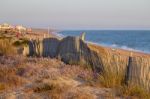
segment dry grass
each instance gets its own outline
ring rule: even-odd
[[[20,76],[17,75],[17,71],[16,68],[4,66],[2,65],[0,65],[0,78],[1,88],[0,89],[3,89],[8,88],[8,89],[11,88],[15,87],[20,86],[26,83],[26,80],[25,79],[20,77]],[[3,87],[3,85],[5,85],[4,88]]]
[[[65,97],[65,93],[69,90],[70,87],[66,85],[63,86],[59,85],[55,85],[55,88],[49,92],[49,96],[53,99],[62,99],[62,97]]]
[[[44,84],[38,85],[38,86],[34,88],[34,92],[39,92],[37,93],[42,92],[52,90],[54,90],[56,86],[55,86],[52,84],[42,83]]]
[[[111,88],[118,87],[122,85],[124,81],[124,77],[122,73],[117,73],[112,71],[108,68],[104,68],[106,69],[99,75],[98,80],[102,86],[106,87],[107,88]]]
[[[129,97],[133,97],[143,99],[150,99],[150,92],[146,91],[142,88],[138,86],[132,85],[133,86],[129,85],[128,86],[126,85],[125,85],[121,87],[118,93],[119,93],[120,96]]]
[[[99,76],[98,81],[100,82],[100,86],[103,86],[107,88],[111,88],[115,89],[116,93],[117,96],[119,93],[119,96],[127,97],[131,97],[141,99],[150,99],[150,93],[144,89],[138,86],[132,85],[132,86],[130,85],[126,86],[128,85],[124,85],[124,76],[120,75],[122,74],[117,74],[110,71],[106,71],[104,72],[100,75]]]
[[[3,90],[5,90],[6,87],[4,83],[0,83],[0,91]]]
[[[12,45],[10,40],[8,39],[0,39],[0,55],[12,55],[16,54],[16,50],[14,46]]]
[[[93,71],[90,69],[78,66],[79,65],[64,65],[60,67],[60,72],[62,76],[74,78],[78,78],[78,77],[84,80],[92,79],[93,77]]]
[[[66,72],[67,67],[69,67],[70,66],[65,67],[65,64],[55,59],[41,58],[25,58],[21,56],[0,56],[0,83],[6,83],[9,88],[22,85],[22,84],[26,83],[26,80],[30,82],[42,81],[42,79],[54,79],[58,77],[60,77],[67,74],[68,72],[68,71]],[[72,72],[72,75],[77,75],[75,76],[79,75],[75,73],[78,73],[75,71],[79,69],[77,69],[70,72]],[[68,69],[71,70],[71,69],[72,68]],[[62,71],[64,72],[59,72]]]
[[[67,96],[66,95],[67,98],[65,99],[94,99],[94,96],[92,94],[84,92],[77,90],[73,91],[75,92],[69,92]]]
[[[61,98],[66,96],[64,95],[70,88],[70,86],[60,82],[56,80],[57,81],[43,82],[42,82],[36,85],[33,89],[34,92],[39,93],[47,93],[48,97],[52,99],[63,99]]]
[[[102,70],[103,69],[101,73],[99,74],[98,75],[98,80],[96,82],[97,85],[99,82],[99,86],[109,88],[117,87],[122,85],[124,81],[125,72],[126,64],[126,60],[127,58],[125,57],[121,58],[123,57],[118,54],[113,54],[113,52],[112,52],[107,49],[106,48],[94,45],[89,45],[90,48],[96,52],[97,52],[98,56],[99,54],[102,60],[103,66]]]
[[[121,73],[113,72],[109,68],[105,68],[104,72],[102,72],[98,77],[98,81],[96,78],[94,75],[92,70],[76,65],[67,65],[60,61],[56,59],[44,58],[27,58],[19,56],[0,56],[0,91],[3,92],[4,90],[11,89],[11,88],[24,86],[24,84],[28,84],[28,81],[34,85],[38,84],[32,89],[33,93],[40,95],[46,95],[51,98],[54,99],[93,99],[95,95],[91,94],[90,91],[84,90],[81,89],[84,87],[92,87],[93,89],[98,86],[96,85],[97,83],[98,82],[100,86],[111,88],[115,87],[115,89],[121,91],[116,93],[120,95],[118,96],[129,97],[131,96],[145,99],[145,98],[149,99],[149,96],[146,91],[137,87],[131,88],[133,87],[122,86],[124,78],[124,77]],[[88,85],[84,86],[84,84],[87,82],[92,82],[93,87]],[[64,76],[63,82],[62,79],[57,79],[59,78],[63,78]],[[95,84],[95,80],[97,80],[96,82]]]

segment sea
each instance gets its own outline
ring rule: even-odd
[[[72,36],[79,36],[84,32],[86,33],[85,40],[88,42],[103,46],[115,48],[118,48],[128,50],[134,51],[147,53],[150,54],[150,30],[65,30],[57,32],[57,35],[61,37]]]

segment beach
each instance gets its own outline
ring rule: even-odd
[[[84,40],[84,37],[80,36],[75,36],[59,37],[56,33],[56,31],[52,31],[48,33],[46,30],[40,29],[36,29],[30,33],[25,34],[22,38],[16,38],[17,42],[23,42],[20,40],[26,40],[25,44],[18,44],[15,48],[22,49],[22,53],[15,53],[19,50],[14,49],[14,45],[15,44],[11,45],[10,41],[5,37],[1,38],[3,42],[0,42],[0,46],[2,50],[0,57],[0,75],[2,79],[0,83],[2,87],[0,87],[1,89],[0,97],[5,98],[20,97],[23,95],[28,98],[35,98],[39,97],[41,99],[44,97],[48,98],[48,97],[61,99],[62,96],[65,99],[71,99],[67,97],[71,97],[81,99],[86,99],[109,98],[116,98],[121,99],[122,97],[126,98],[139,97],[146,98],[144,97],[149,97],[150,83],[149,84],[150,79],[149,77],[150,55],[145,53],[127,50],[116,48],[107,47],[99,44],[95,44],[91,42]],[[11,34],[12,38],[15,36]],[[126,89],[128,93],[124,92]],[[8,46],[2,46],[6,44]],[[138,89],[138,94],[136,93]]]
[[[110,47],[112,46],[108,47],[107,45],[107,47],[100,44],[96,44],[92,42],[89,41],[85,41],[89,44],[87,45],[91,45],[94,49],[98,49],[97,50],[101,48],[101,47],[110,52],[110,53],[119,54],[126,56],[141,57],[150,57],[150,54],[148,53],[141,52],[134,50],[136,51],[132,50],[133,51],[130,50],[118,48]],[[43,39],[45,34],[47,36],[49,36],[47,37],[54,38],[63,39],[63,37],[58,34],[56,30],[51,30],[48,35],[48,31],[45,29],[33,29],[33,35],[32,32],[29,36],[27,33],[27,38],[31,38],[34,39],[38,38]]]

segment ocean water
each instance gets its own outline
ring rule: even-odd
[[[62,31],[59,31],[57,35],[65,37],[63,36],[77,36],[81,35],[82,32],[86,32],[86,38],[85,36],[86,41],[98,44],[99,45],[105,46],[109,47],[118,48],[129,50],[133,50],[141,52],[149,53],[150,55],[150,30],[66,30]]]

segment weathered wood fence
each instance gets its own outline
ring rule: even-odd
[[[47,38],[43,40],[36,40],[30,41],[29,46],[26,46],[24,49],[24,55],[35,56],[51,57],[54,58],[60,56],[65,62],[70,63],[70,62],[74,63],[77,62],[82,63],[86,63],[92,65],[92,66],[96,71],[100,71],[107,67],[108,69],[108,67],[113,71],[119,73],[124,73],[125,77],[126,77],[125,82],[136,85],[138,85],[145,89],[150,91],[150,57],[133,57],[125,56],[118,54],[119,55],[114,55],[110,53],[108,53],[108,55],[103,56],[101,52],[99,53],[92,51],[88,47],[82,40],[78,38],[69,37],[67,38],[62,39],[64,40],[59,40],[55,38]],[[76,61],[75,62],[71,62],[74,61]]]

